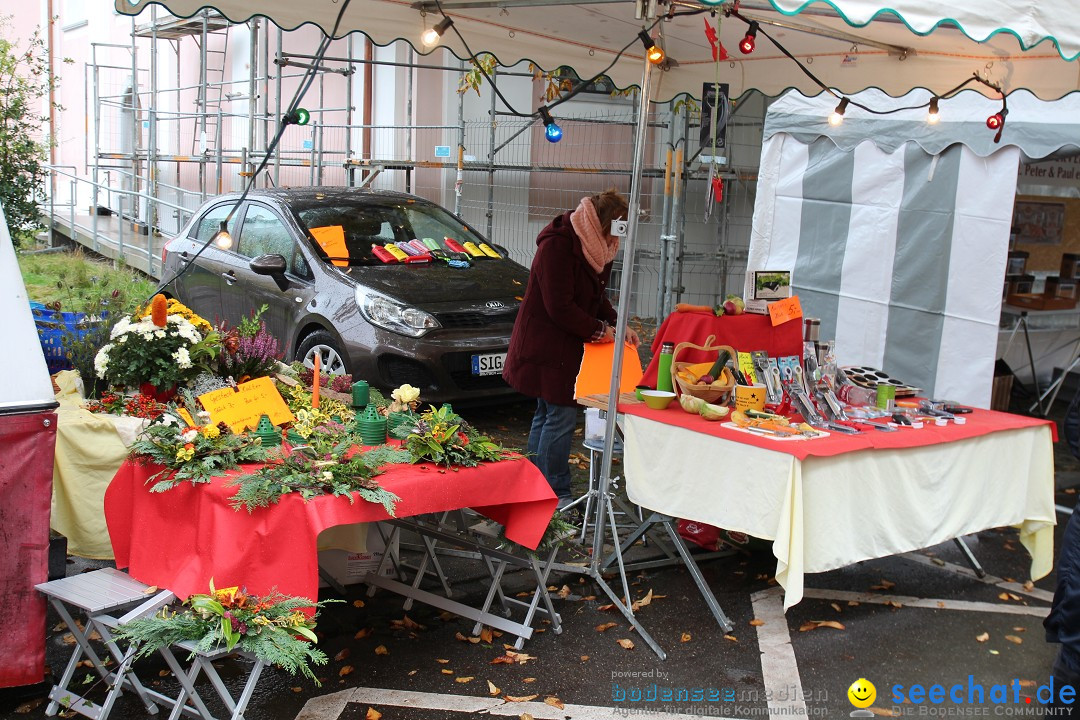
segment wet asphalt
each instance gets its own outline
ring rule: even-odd
[[[866,677],[878,687],[872,710],[879,716],[981,715],[1028,716],[1041,710],[1035,694],[1048,679],[1056,648],[1044,642],[1041,622],[1056,582],[1053,574],[1016,593],[1000,584],[1026,582],[1029,559],[1013,529],[994,529],[969,537],[970,547],[991,577],[985,581],[972,577],[958,549],[951,542],[908,555],[874,560],[807,577],[808,597],[778,621],[751,623],[780,601],[774,581],[775,561],[768,550],[703,562],[702,572],[735,629],[726,634],[713,619],[685,568],[671,567],[635,572],[629,578],[635,599],[652,592],[654,600],[639,611],[639,619],[669,656],[661,662],[619,614],[603,609],[607,601],[593,582],[570,573],[552,577],[550,584],[566,596],[555,600],[564,627],[558,636],[546,625],[523,647],[528,659],[514,664],[495,663],[508,636],[468,643],[474,623],[419,604],[405,613],[402,598],[380,591],[370,598],[364,586],[351,586],[344,601],[325,608],[317,631],[330,663],[316,670],[322,686],[275,669],[265,671],[246,713],[248,719],[291,720],[322,696],[343,698],[333,710],[304,717],[367,718],[370,707],[387,720],[455,720],[485,716],[583,717],[664,716],[671,712],[708,717],[767,717],[768,701],[801,694],[807,716],[846,717],[853,709],[845,694],[852,681]],[[895,702],[896,685],[905,697],[913,685],[935,685],[1008,685],[1010,702],[931,705]],[[523,446],[532,409],[528,402],[491,408],[470,408],[465,417],[507,444]],[[45,716],[47,684],[0,691],[0,720]],[[1080,465],[1060,442],[1056,448],[1057,503],[1070,508],[1076,504]],[[58,676],[71,651],[58,617],[50,610],[45,641],[48,670]],[[478,600],[486,590],[475,564],[448,557],[446,563],[456,591]],[[491,712],[454,712],[454,696],[491,698],[489,680],[504,695],[547,705],[507,704]],[[139,677],[162,693],[176,695],[179,686],[161,662],[150,659],[138,663]],[[429,708],[403,707],[400,694],[383,703],[379,694],[349,695],[354,687],[422,693]],[[653,686],[686,691],[689,699],[666,703],[632,702],[636,690],[647,697]],[[237,692],[249,667],[244,661],[228,660],[219,665],[227,684]],[[140,702],[126,694],[110,715],[118,720],[148,717]],[[68,574],[106,565],[69,557]],[[574,468],[576,486],[583,487],[588,469],[583,454]],[[511,590],[529,588],[521,573],[510,577]],[[405,614],[422,628],[401,627]],[[652,547],[637,547],[638,558],[655,552]],[[210,704],[218,716],[228,716],[220,704]],[[582,559],[581,550],[572,548],[571,561]],[[1061,400],[1054,409],[1059,416],[1067,404]],[[1059,515],[1058,540],[1066,518]],[[88,677],[81,667],[76,684]],[[705,700],[693,700],[697,688]]]

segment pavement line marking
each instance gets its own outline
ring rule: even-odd
[[[1013,582],[988,574],[983,578],[979,578],[971,568],[944,561],[917,553],[905,553],[897,556],[904,559],[958,574],[985,584],[993,585],[1017,594],[1025,595],[1048,602],[1053,602],[1053,593],[1048,591],[1037,588],[1027,589],[1021,584]]]
[[[657,715],[666,720],[700,720],[701,714],[670,713],[660,709],[663,705],[649,706],[635,703],[614,707],[580,705],[567,703],[560,709],[542,702],[510,702],[500,698],[467,696],[363,687],[359,687],[314,698],[308,701],[297,716],[295,720],[336,720],[344,711],[348,704],[401,707],[489,715],[503,717],[518,717],[526,712],[538,720],[609,720],[616,717],[623,717],[629,710],[635,715]]]
[[[784,611],[782,596],[783,590],[778,586],[751,595],[754,618],[764,622],[756,628],[760,652],[764,686],[770,715],[806,716],[806,708],[797,661],[791,642],[790,630]],[[790,693],[769,692],[769,690],[790,689]],[[783,695],[786,699],[773,699]]]
[[[806,588],[804,592],[804,598],[844,601],[851,601],[870,604],[889,604],[896,603],[904,607],[982,612],[1040,617],[1045,617],[1049,612],[1049,608],[990,603],[986,602],[927,598],[825,589]]]

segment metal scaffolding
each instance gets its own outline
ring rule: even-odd
[[[149,24],[132,25],[130,44],[94,43],[87,67],[87,107],[93,111],[93,129],[86,136],[85,176],[69,166],[52,170],[71,181],[69,198],[49,197],[50,223],[91,246],[157,276],[161,246],[208,196],[240,188],[263,159],[293,85],[310,69],[315,56],[286,49],[288,34],[257,19],[239,26],[208,10],[188,19],[159,19],[153,5]],[[632,98],[604,92],[584,93],[560,108],[564,139],[556,146],[543,141],[543,124],[507,111],[483,85],[476,92],[488,101],[485,118],[466,120],[466,94],[458,92],[455,124],[419,124],[414,94],[421,74],[439,74],[439,86],[461,79],[465,63],[421,65],[410,48],[404,62],[375,59],[370,42],[357,34],[336,42],[346,53],[323,59],[305,102],[313,116],[309,125],[289,127],[258,185],[340,185],[405,190],[445,204],[508,250],[521,263],[530,263],[536,234],[553,216],[576,206],[581,196],[613,186],[628,193],[637,107]],[[759,96],[736,105],[727,123],[727,146],[722,164],[701,163],[699,110],[691,100],[652,105],[641,193],[642,213],[631,308],[646,321],[662,319],[679,300],[712,305],[741,290],[753,203],[765,99]],[[404,73],[403,122],[373,123],[372,87],[376,67]],[[493,82],[530,83],[541,92],[544,80],[511,68],[495,68]],[[177,75],[171,87],[161,86],[161,52],[171,52]],[[185,85],[182,67],[197,52],[198,80]],[[723,199],[707,202],[711,174],[723,180]],[[353,75],[363,73],[362,111],[358,123]],[[88,190],[89,219],[77,213]],[[327,97],[344,98],[343,107],[327,107]],[[121,238],[107,237],[118,222]],[[230,72],[231,63],[245,72]]]

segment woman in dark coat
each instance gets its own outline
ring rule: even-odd
[[[584,342],[614,342],[616,313],[606,295],[612,263],[619,246],[619,238],[610,234],[611,221],[626,218],[627,202],[615,189],[582,199],[577,209],[558,216],[539,234],[528,285],[514,328],[502,376],[515,389],[538,400],[528,442],[529,454],[565,507],[571,500],[569,456],[578,410],[572,392],[581,364]],[[626,337],[636,347],[638,335],[628,327]]]

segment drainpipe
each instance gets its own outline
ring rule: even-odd
[[[55,125],[56,119],[55,109],[56,105],[55,98],[54,49],[54,24],[55,26],[53,0],[47,0],[47,57],[49,80],[48,102],[49,106],[49,151],[50,165],[55,166],[57,162]],[[56,172],[50,172],[50,196],[54,196],[56,189]],[[50,247],[53,242],[50,234]],[[76,199],[72,198],[72,203]]]
[[[372,156],[372,144],[373,104],[373,41],[365,36],[364,58],[365,62],[364,69],[363,109],[362,120],[363,124],[361,150],[363,160],[369,160]],[[362,180],[366,180],[369,172],[365,171],[362,176]]]

